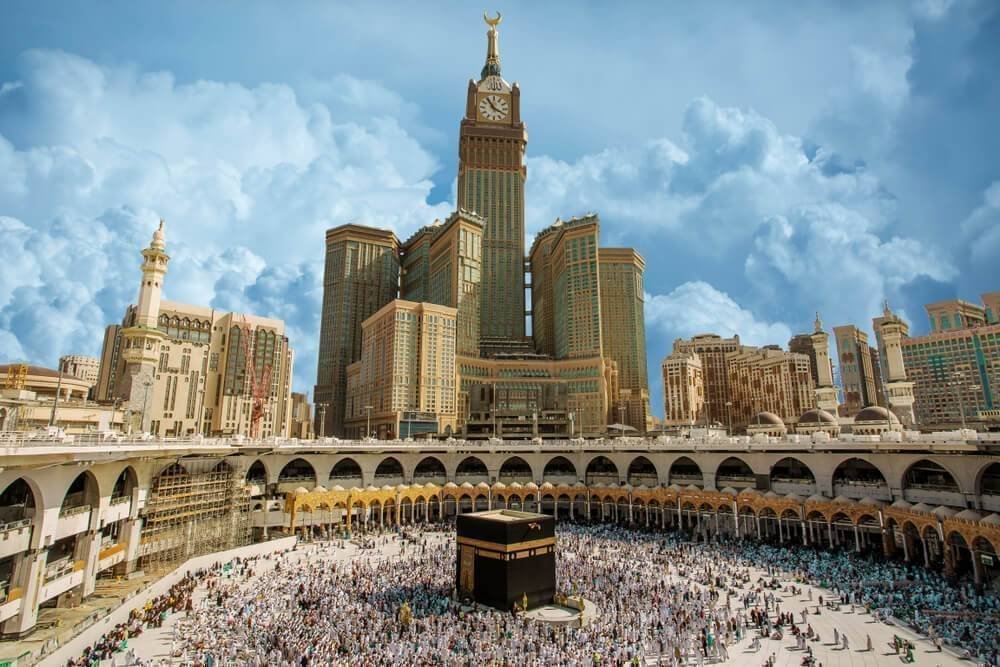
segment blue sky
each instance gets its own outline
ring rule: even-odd
[[[653,408],[662,412],[659,364],[675,337],[712,330],[757,344],[786,343],[792,333],[809,330],[816,309],[829,326],[852,322],[867,329],[885,297],[921,332],[926,330],[923,302],[1000,289],[1000,83],[1000,4],[988,1],[921,0],[914,2],[627,3],[505,2],[500,42],[504,76],[522,86],[522,113],[529,130],[527,204],[529,234],[562,217],[593,211],[601,215],[603,244],[636,246],[647,260],[647,339]],[[486,51],[482,9],[466,3],[13,2],[4,2],[0,36],[0,361],[23,359],[52,366],[61,354],[98,354],[104,325],[117,321],[137,290],[138,249],[147,242],[158,216],[166,217],[171,264],[166,297],[285,318],[297,354],[295,387],[312,391],[319,324],[324,229],[349,221],[391,227],[402,237],[452,209],[459,123],[468,79],[478,75]]]

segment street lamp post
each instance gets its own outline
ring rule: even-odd
[[[60,364],[56,390],[50,417],[49,426],[51,427],[55,426],[56,422],[57,408],[61,391],[61,383],[63,375],[62,367]]]
[[[731,429],[731,411],[732,401],[727,400],[725,403],[727,410],[727,420],[728,424],[727,429],[727,436],[732,436]]]
[[[144,427],[145,417],[147,406],[149,388],[153,383],[150,378],[146,378],[143,382],[144,388],[143,402],[142,409],[140,425],[143,429],[143,433],[146,432]]]
[[[370,438],[371,436],[370,421],[371,411],[374,407],[370,405],[365,405],[366,415],[366,438]]]

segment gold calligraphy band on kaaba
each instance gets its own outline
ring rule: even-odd
[[[461,544],[489,550],[507,553],[518,552],[539,547],[553,545],[555,544],[555,538],[551,537],[534,540],[508,545],[465,537],[458,537],[457,542]]]

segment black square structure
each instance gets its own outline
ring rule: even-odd
[[[529,609],[552,602],[555,591],[555,551],[554,518],[550,515],[508,510],[490,510],[458,515],[456,519],[457,535],[457,587],[460,597],[471,597],[478,602],[507,612],[527,597]]]

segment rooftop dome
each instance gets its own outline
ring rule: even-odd
[[[317,485],[313,490],[313,492],[326,492],[327,490],[326,488],[321,485]]]
[[[748,487],[741,490],[738,495],[755,495],[759,493],[754,489]]]
[[[844,496],[843,495],[839,495],[831,501],[836,504],[850,504],[852,501]]]
[[[764,495],[765,498],[773,499],[779,497],[779,495],[775,492],[772,490],[768,490]]]
[[[726,494],[733,495],[737,495],[738,492],[733,488],[728,486],[721,489],[721,493]]]
[[[751,424],[752,425],[763,425],[767,424],[779,426],[784,426],[784,422],[776,415],[770,412],[762,411],[755,416]]]
[[[544,481],[540,488],[543,489],[551,489],[555,488],[553,484],[548,481]]]
[[[295,495],[300,495],[309,493],[309,491],[304,487],[297,487],[294,491]]]
[[[507,489],[506,485],[502,482],[498,481],[493,484],[493,488],[498,489]]]
[[[470,489],[474,488],[472,484],[470,482],[466,481],[461,484],[461,488],[466,489]]]
[[[885,408],[880,406],[870,406],[861,410],[855,417],[855,422],[886,422],[887,420],[892,424],[898,424],[899,420],[895,415]]]
[[[864,497],[859,504],[879,507],[884,506],[883,502],[873,498],[869,497]]]
[[[513,489],[518,489],[523,488],[521,483],[514,481],[508,486]]]
[[[701,491],[701,489],[695,485],[693,484],[689,484],[685,489],[685,490],[690,491]]]
[[[395,489],[391,486],[387,485],[383,485],[381,488],[382,491],[392,491]]]
[[[918,503],[909,508],[913,511],[917,512],[930,513],[933,509],[925,503]]]
[[[528,489],[532,490],[536,490],[540,487],[534,482],[532,481],[525,484],[525,488]]]
[[[907,501],[903,499],[899,499],[892,503],[891,507],[901,509],[910,509],[914,506]]]
[[[451,489],[458,488],[458,485],[451,481],[448,481],[444,486],[444,488]]]
[[[828,499],[823,496],[819,494],[813,494],[807,498],[807,502],[826,502]]]
[[[793,493],[789,493],[784,498],[792,502],[799,503],[803,502],[802,497],[798,495]]]
[[[373,485],[370,485],[365,488],[365,491],[370,492],[377,492],[379,489]]]
[[[479,482],[476,486],[476,488],[484,489],[488,489],[490,488],[488,484],[484,482]]]
[[[681,487],[677,484],[675,483],[671,483],[667,488],[671,490],[677,491],[681,491]]]
[[[979,513],[970,509],[966,509],[954,515],[954,518],[972,521],[979,521],[983,518]]]
[[[989,525],[1000,525],[1000,514],[992,513],[982,519],[981,523]]]
[[[837,419],[831,414],[824,410],[816,408],[805,411],[800,417],[798,424],[824,423],[837,424]]]
[[[957,514],[956,510],[945,506],[939,506],[933,510],[932,513],[940,518],[944,518],[951,517]]]
[[[344,487],[338,484],[332,487],[331,491],[341,492],[345,491]]]

